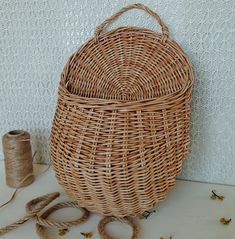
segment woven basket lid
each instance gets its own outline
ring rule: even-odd
[[[174,41],[169,38],[168,26],[160,19],[159,15],[147,7],[141,4],[135,4],[125,7],[111,17],[106,20],[96,29],[95,36],[79,48],[70,58],[67,64],[68,69],[64,84],[70,93],[78,95],[82,97],[130,101],[149,99],[159,97],[167,97],[183,93],[192,83],[192,67],[187,57],[179,45]],[[104,33],[104,28],[116,19],[122,14],[133,8],[142,9],[155,18],[160,25],[162,30],[162,34],[145,28],[133,27],[121,27],[108,31]]]

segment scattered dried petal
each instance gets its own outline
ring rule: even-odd
[[[228,224],[232,221],[231,217],[230,219],[225,219],[224,217],[220,219],[220,223],[224,225],[230,225]]]
[[[213,194],[209,197],[213,200],[216,200],[217,197]]]
[[[224,196],[222,195],[217,197],[219,198],[218,199],[222,201],[224,200]]]
[[[68,230],[67,228],[63,229],[59,229],[59,233],[57,233],[61,236],[67,235],[65,234],[69,231]]]
[[[87,232],[85,233],[81,232],[81,235],[85,236],[83,237],[87,239],[92,238],[93,234],[92,232]]]
[[[141,220],[145,219],[144,215],[140,215],[139,218]]]

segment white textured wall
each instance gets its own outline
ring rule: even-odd
[[[37,160],[46,162],[49,158],[48,141],[52,119],[55,107],[56,95],[60,73],[69,55],[77,49],[84,41],[93,36],[95,26],[120,8],[136,1],[126,0],[66,0],[0,0],[0,131],[1,136],[8,130],[21,128],[30,131],[32,135],[34,149],[38,151]],[[191,153],[184,165],[184,171],[181,177],[194,180],[206,181],[231,184],[235,184],[235,66],[234,62],[235,50],[235,0],[146,0],[140,1],[157,11],[169,26],[172,38],[179,42],[189,56],[195,68],[196,81],[194,86],[192,122],[192,136]],[[132,10],[112,26],[131,25],[143,26],[156,30],[160,29],[152,19],[142,12],[137,10]]]

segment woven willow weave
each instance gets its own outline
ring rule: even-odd
[[[65,189],[67,193],[75,199],[80,206],[102,215],[113,215],[118,217],[131,216],[136,216],[153,207],[155,203],[165,199],[167,192],[175,183],[175,178],[181,171],[183,161],[188,152],[189,136],[190,106],[193,76],[192,67],[186,55],[177,43],[169,38],[168,28],[158,15],[142,4],[134,4],[124,8],[100,25],[96,30],[95,36],[86,43],[71,56],[64,69],[61,76],[57,106],[54,118],[51,136],[51,156],[58,181]],[[162,29],[162,34],[156,33],[150,30],[136,27],[122,27],[103,33],[104,28],[122,14],[132,8],[143,9],[157,20]]]

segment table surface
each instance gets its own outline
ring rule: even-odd
[[[160,203],[156,207],[156,213],[152,214],[148,219],[135,219],[140,229],[139,238],[150,239],[160,239],[161,236],[165,239],[173,238],[171,239],[235,239],[235,187],[178,180],[175,188],[170,191],[166,200]],[[55,191],[59,191],[61,194],[60,198],[51,203],[52,206],[55,202],[65,201],[69,199],[65,194],[62,188],[58,184],[56,180],[52,169],[41,175],[39,174],[47,167],[42,165],[35,165],[34,168],[36,179],[33,184],[19,191],[15,200],[10,204],[0,209],[0,227],[4,226],[23,216],[25,212],[25,203],[35,197]],[[65,236],[59,236],[57,230],[52,230],[51,238],[77,239],[84,238],[80,233],[83,232],[93,232],[92,239],[96,239],[100,238],[97,231],[97,226],[101,217],[91,213],[89,220],[84,224],[71,228]],[[26,223],[19,228],[6,234],[1,237],[3,239],[33,239],[39,238],[35,231],[35,220]],[[127,225],[116,222],[112,222],[107,227],[107,231],[116,239],[126,239],[131,238],[131,229]],[[8,200],[14,190],[5,185],[4,164],[0,160],[0,205]],[[70,220],[80,216],[82,212],[78,209],[67,208],[69,209],[62,209],[54,213],[50,218],[61,220]],[[214,200],[210,199],[211,190],[215,189],[219,194],[225,195],[224,201]],[[232,218],[230,225],[222,225],[219,221],[220,217]]]

